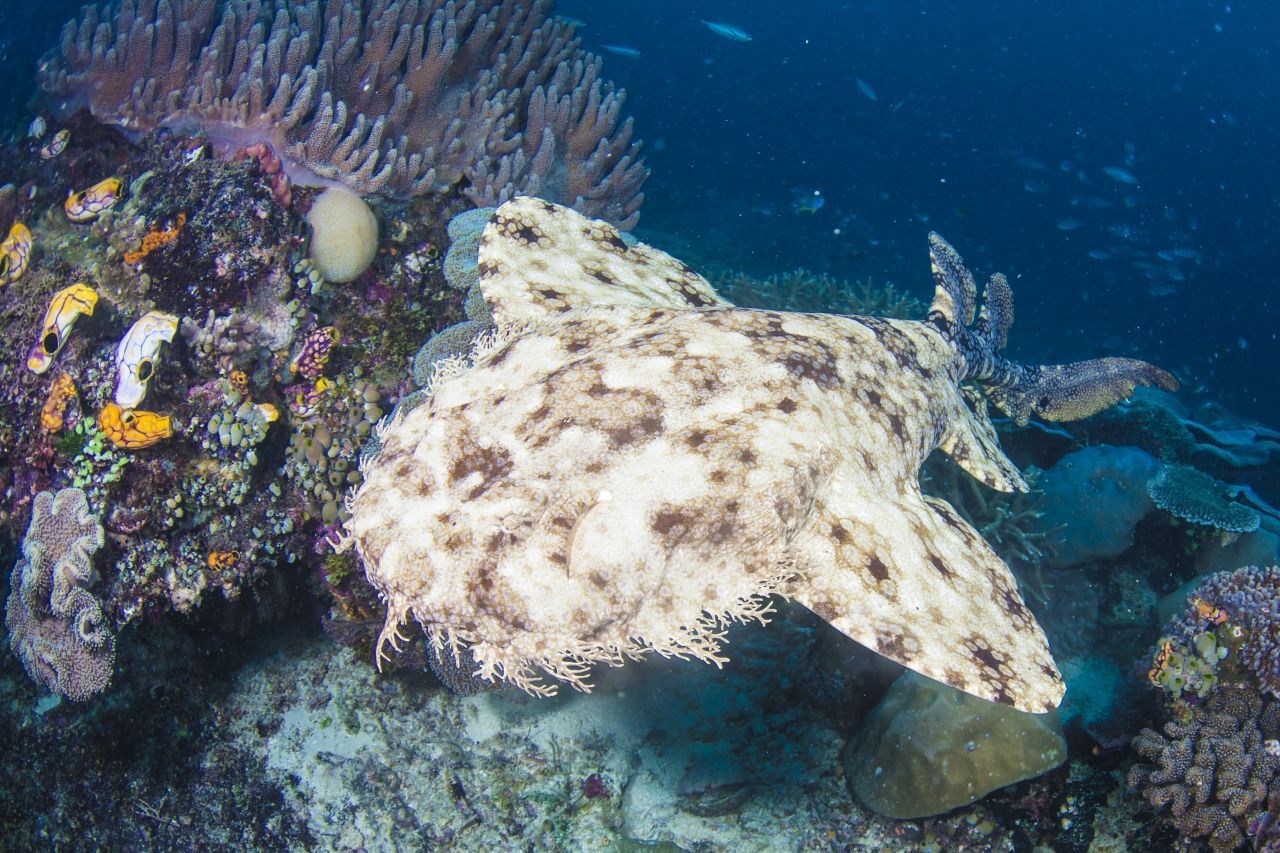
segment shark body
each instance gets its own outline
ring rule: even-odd
[[[423,626],[437,651],[487,679],[507,681],[536,694],[554,693],[557,680],[587,690],[590,667],[656,652],[720,663],[726,621],[768,618],[773,593],[793,598],[857,642],[918,672],[975,695],[1037,713],[1057,706],[1065,690],[1042,631],[1025,605],[1007,566],[948,503],[921,495],[917,472],[928,454],[940,447],[974,476],[998,490],[1025,489],[1021,474],[1000,449],[982,393],[963,380],[986,382],[991,399],[1014,416],[1083,417],[1125,397],[1136,384],[1172,385],[1172,377],[1142,362],[1117,358],[1046,368],[1018,366],[999,357],[1013,314],[1007,283],[994,277],[980,316],[972,278],[949,244],[930,236],[936,295],[927,321],[736,309],[688,266],[643,244],[629,248],[612,227],[538,199],[519,198],[501,207],[485,231],[480,250],[480,286],[498,327],[471,355],[438,369],[425,403],[389,421],[352,502],[348,532],[371,580],[389,604],[379,650],[411,615]]]

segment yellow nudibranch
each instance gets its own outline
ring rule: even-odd
[[[64,209],[69,219],[74,222],[87,222],[113,207],[119,199],[123,186],[122,181],[115,177],[106,179],[85,190],[70,192],[64,204]]]
[[[0,285],[11,283],[21,277],[27,271],[32,243],[32,234],[22,222],[15,222],[11,228],[8,236],[0,246]]]
[[[73,326],[81,315],[93,316],[98,299],[98,292],[82,283],[76,283],[58,292],[51,301],[45,315],[39,339],[31,348],[27,362],[28,368],[38,374],[44,373],[51,365],[55,357],[65,344]]]
[[[152,412],[132,409],[125,409],[115,402],[110,402],[101,411],[98,418],[99,426],[116,447],[131,450],[145,448],[173,435],[170,417]]]

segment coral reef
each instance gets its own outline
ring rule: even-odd
[[[98,119],[135,132],[167,127],[182,132],[200,131],[231,154],[268,144],[295,184],[341,183],[359,194],[411,195],[459,191],[477,205],[499,203],[524,192],[580,207],[585,212],[631,228],[638,216],[647,171],[639,160],[630,120],[619,121],[624,94],[600,78],[601,60],[580,50],[571,25],[549,16],[550,3],[375,0],[253,2],[249,0],[123,0],[119,4],[90,6],[63,30],[60,54],[42,63],[40,82],[60,116],[85,106]]]
[[[794,311],[818,311],[829,313],[886,317],[900,319],[921,319],[928,306],[917,298],[899,289],[891,282],[880,283],[869,277],[853,282],[800,268],[758,279],[741,272],[729,271],[709,275],[708,279],[718,292],[734,303],[742,306]]]
[[[1262,568],[1249,566],[1230,572],[1220,572],[1207,578],[1188,596],[1186,609],[1172,620],[1165,633],[1177,648],[1195,648],[1199,636],[1209,629],[1215,631],[1219,642],[1232,652],[1223,663],[1235,666],[1240,676],[1249,673],[1261,688],[1274,696],[1280,697],[1280,567]],[[1153,669],[1161,651],[1158,647],[1152,660]]]
[[[1258,529],[1261,519],[1259,513],[1251,508],[1232,501],[1230,487],[1206,473],[1185,465],[1167,465],[1148,483],[1148,492],[1155,506],[1166,511],[1183,520],[1231,533],[1247,533]]]
[[[1280,753],[1273,745],[1280,736],[1280,701],[1262,698],[1251,688],[1221,687],[1186,722],[1167,722],[1162,733],[1146,728],[1134,739],[1132,747],[1142,760],[1128,771],[1129,786],[1138,788],[1155,807],[1168,807],[1171,821],[1187,837],[1205,840],[1214,851],[1231,851],[1244,844],[1252,821],[1270,798],[1280,794]]]
[[[104,689],[111,680],[115,658],[115,638],[103,614],[102,605],[90,590],[96,578],[92,559],[104,541],[103,528],[90,509],[83,490],[66,488],[57,493],[40,492],[33,501],[31,521],[23,543],[22,556],[13,569],[5,616],[12,649],[32,678],[57,694],[76,700],[85,700]]]

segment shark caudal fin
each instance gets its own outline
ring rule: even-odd
[[[981,311],[977,311],[977,288],[973,277],[956,251],[939,234],[930,233],[930,257],[937,290],[927,320],[953,340],[966,365],[962,378],[982,384],[986,398],[1021,426],[1034,415],[1048,420],[1063,421],[1085,418],[1124,400],[1140,385],[1154,386],[1171,392],[1179,386],[1172,374],[1141,360],[1122,358],[1103,358],[1060,365],[1024,366],[1001,357],[1013,319],[1012,291],[1003,275],[993,275],[986,287]]]

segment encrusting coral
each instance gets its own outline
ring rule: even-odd
[[[1203,839],[1216,851],[1231,851],[1244,844],[1251,821],[1266,804],[1270,795],[1280,794],[1280,752],[1274,745],[1280,736],[1280,702],[1263,698],[1252,688],[1222,687],[1187,722],[1168,722],[1162,733],[1146,728],[1131,743],[1143,762],[1133,765],[1128,774],[1128,785],[1139,789],[1155,807],[1168,807],[1173,823],[1187,837]]]
[[[34,499],[30,525],[23,543],[23,556],[14,567],[5,615],[12,649],[32,679],[54,692],[75,700],[85,700],[104,689],[112,678],[115,655],[115,639],[106,622],[99,600],[88,590],[94,580],[93,557],[105,540],[102,526],[90,510],[83,490],[71,488],[57,492],[40,492]]]
[[[214,144],[234,155],[269,144],[294,184],[342,184],[357,193],[406,196],[459,190],[476,205],[498,204],[519,193],[538,194],[630,228],[637,221],[647,171],[639,160],[630,119],[620,121],[624,94],[600,78],[601,60],[581,50],[571,25],[549,16],[550,2],[411,0],[305,0],[122,0],[117,4],[92,5],[63,31],[60,55],[43,61],[40,82],[61,115],[86,106],[97,119],[136,132],[168,127],[180,132],[203,131]]]
[[[364,458],[347,528],[369,578],[389,602],[380,652],[411,615],[423,625],[438,653],[460,656],[468,646],[483,678],[510,682],[536,694],[553,693],[538,671],[584,690],[594,662],[620,663],[651,651],[718,663],[727,620],[767,620],[774,592],[794,598],[851,638],[904,665],[967,692],[1030,711],[1056,707],[1064,690],[1042,634],[1004,563],[947,503],[919,495],[918,468],[936,445],[987,485],[1007,491],[1026,488],[1022,476],[1000,449],[990,419],[958,387],[965,378],[981,383],[1021,413],[1080,418],[1124,398],[1137,384],[1177,385],[1169,375],[1141,361],[1108,359],[1044,368],[1024,368],[1000,357],[1011,321],[1011,294],[1003,277],[993,277],[980,316],[975,282],[956,252],[936,234],[929,239],[936,291],[926,322],[737,309],[686,264],[644,245],[629,246],[614,227],[541,200],[521,197],[499,208],[480,241],[479,283],[498,329],[478,342],[471,365],[435,369],[427,401],[382,425],[380,451]]]

